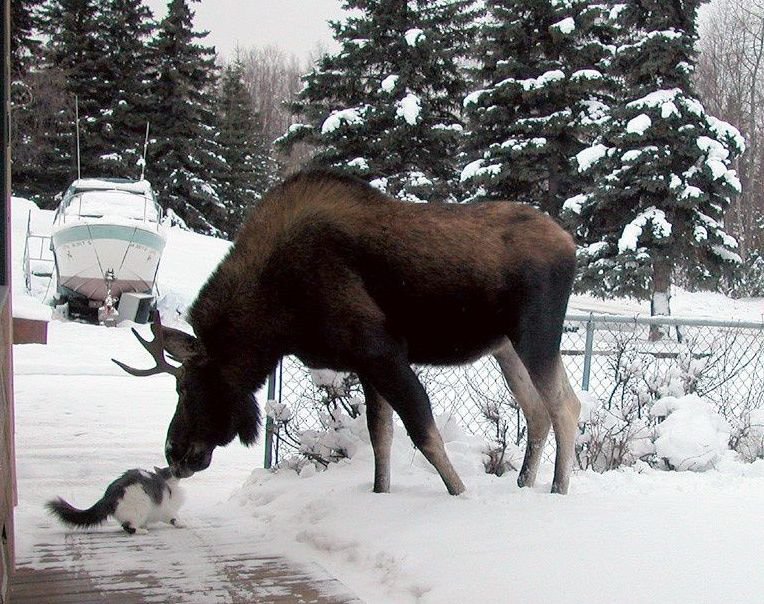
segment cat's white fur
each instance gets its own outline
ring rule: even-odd
[[[124,496],[118,504],[113,516],[122,524],[127,524],[136,530],[136,534],[144,534],[148,532],[147,525],[156,522],[164,522],[177,527],[182,526],[177,518],[177,514],[185,499],[184,492],[178,484],[178,479],[173,478],[167,481],[170,489],[165,491],[161,504],[155,504],[139,484],[132,485],[126,488]]]

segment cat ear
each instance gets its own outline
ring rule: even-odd
[[[247,446],[252,445],[257,439],[259,435],[261,423],[260,410],[254,395],[250,394],[242,402],[239,414],[237,430],[241,443]]]

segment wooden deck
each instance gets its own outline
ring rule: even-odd
[[[17,559],[17,568],[11,582],[11,604],[111,604],[174,603],[204,604],[208,603],[253,604],[285,603],[347,604],[360,602],[339,582],[317,566],[304,567],[277,556],[258,555],[253,543],[253,555],[242,555],[247,548],[245,542],[232,543],[231,531],[208,525],[184,529],[158,528],[146,535],[129,536],[113,526],[92,532],[67,533],[47,544],[37,544],[32,559]],[[221,544],[217,539],[224,534],[228,538]]]

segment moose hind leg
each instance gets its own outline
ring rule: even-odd
[[[551,420],[544,403],[534,385],[526,368],[508,339],[503,347],[493,353],[500,367],[509,387],[520,406],[526,419],[527,429],[527,442],[524,460],[517,481],[519,487],[532,487],[535,482],[543,451],[551,424]]]
[[[374,455],[374,481],[373,492],[378,493],[387,493],[390,489],[390,459],[393,436],[393,409],[389,404],[373,387],[369,382],[361,378],[366,404],[367,423]]]
[[[393,409],[397,412],[414,444],[439,473],[449,493],[456,496],[466,490],[461,480],[447,456],[442,438],[435,425],[428,396],[415,374],[402,355],[396,355],[391,358],[377,359],[365,373],[366,377],[381,396],[389,402]]]
[[[556,453],[554,477],[552,485],[552,493],[567,494],[575,453],[575,444],[581,405],[579,400],[570,384],[559,353],[555,358],[548,371],[533,380],[545,403],[551,419],[556,441]]]

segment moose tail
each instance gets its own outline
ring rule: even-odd
[[[73,527],[88,528],[97,526],[104,522],[114,511],[113,507],[103,498],[97,502],[89,509],[83,510],[78,509],[72,506],[62,498],[59,498],[46,502],[46,507],[48,511],[60,519],[63,523]]]

